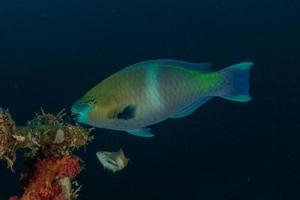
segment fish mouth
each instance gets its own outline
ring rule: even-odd
[[[71,108],[72,115],[74,116],[74,119],[76,122],[83,123],[87,124],[89,120],[89,115],[90,111],[92,111],[95,107],[95,105],[88,103],[83,103],[79,101],[76,101]]]

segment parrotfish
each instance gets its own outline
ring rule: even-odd
[[[188,116],[213,97],[219,97],[233,101],[244,102],[251,100],[249,93],[249,72],[253,62],[245,62],[239,63],[218,71],[213,71],[210,64],[204,63],[199,64],[167,59],[162,60],[156,60],[146,61],[131,65],[105,79],[90,90],[81,98],[75,102],[71,109],[73,113],[77,114],[76,120],[80,123],[86,124],[95,127],[124,131],[137,136],[146,137],[150,137],[154,136],[151,132],[149,126],[163,121],[169,118],[179,118]]]
[[[98,159],[105,169],[107,169],[113,172],[114,173],[118,171],[123,170],[128,164],[129,159],[127,158],[126,157],[123,150],[121,148],[119,151],[115,152],[111,152],[101,151],[96,153]]]

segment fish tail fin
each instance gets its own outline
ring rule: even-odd
[[[246,102],[251,100],[251,98],[249,94],[249,88],[250,90],[249,83],[250,69],[253,64],[252,62],[241,62],[243,63],[236,64],[226,68],[222,70],[221,71],[225,79],[225,82],[222,88],[222,95],[220,95],[220,97],[233,101],[242,102]]]

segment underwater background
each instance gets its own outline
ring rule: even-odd
[[[154,138],[139,138],[125,133],[101,129],[94,130],[95,140],[84,150],[77,152],[85,163],[85,168],[79,176],[78,180],[83,186],[79,199],[134,199],[151,200],[155,199],[226,200],[300,200],[300,119],[299,110],[300,94],[299,78],[300,16],[299,12],[300,4],[297,0],[226,0],[164,0],[160,1],[140,0],[93,0],[87,1],[79,0],[41,1],[33,0],[23,1],[19,0],[13,1],[0,1],[0,107],[8,108],[18,124],[23,125],[42,107],[46,112],[57,113],[65,107],[68,111],[72,104],[88,90],[104,78],[130,64],[150,59],[169,58],[195,62],[211,62],[216,70],[244,61],[251,61],[255,63],[252,69],[250,82],[252,101],[245,103],[238,103],[215,98],[207,103],[196,112],[185,118],[167,121],[153,126]],[[95,156],[96,152],[102,150],[114,151],[123,148],[126,154],[131,160],[127,168],[116,174],[104,170]],[[0,200],[6,199],[17,192],[19,173],[23,166],[22,157],[19,153],[14,174],[8,169],[3,161],[0,166]]]

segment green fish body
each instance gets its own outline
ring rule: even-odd
[[[145,137],[154,136],[147,127],[165,120],[169,118],[179,118],[184,117],[190,114],[214,96],[217,96],[235,101],[245,102],[250,100],[249,91],[249,69],[253,65],[250,61],[231,66],[220,71],[212,71],[208,63],[196,64],[173,60],[154,60],[138,63],[130,66],[112,75],[101,82],[89,91],[72,106],[72,112],[78,114],[77,121],[91,126],[116,130],[126,131],[134,135]]]

